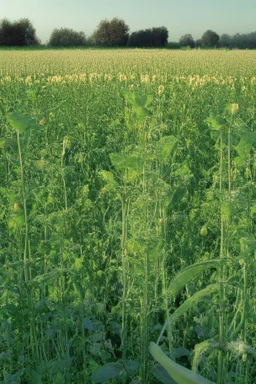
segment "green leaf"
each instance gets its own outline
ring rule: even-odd
[[[136,115],[137,118],[140,119],[145,119],[147,117],[152,116],[152,112],[146,108],[138,106],[136,106],[135,108],[134,106],[134,111]]]
[[[93,322],[88,318],[84,318],[83,321],[83,328],[91,331],[92,330],[94,329]]]
[[[35,123],[33,121],[23,114],[19,112],[12,112],[7,115],[7,120],[9,124],[10,124],[12,128],[21,133],[22,133],[34,126],[35,126]]]
[[[142,95],[137,93],[135,99],[136,104],[137,106],[144,107],[144,108],[148,106],[152,101],[153,100],[153,96],[151,95]]]
[[[170,156],[173,155],[177,147],[178,141],[178,140],[176,137],[172,136],[165,136],[161,138],[159,142],[160,153],[160,157],[163,163],[165,164],[169,162],[170,160]]]
[[[179,384],[214,384],[213,382],[194,372],[174,362],[167,357],[164,353],[155,343],[151,342],[149,348],[150,352],[155,359],[162,365],[173,379]]]
[[[152,368],[152,372],[153,374],[161,383],[166,384],[177,384],[176,381],[173,380],[165,369],[159,363]]]
[[[141,365],[138,361],[132,360],[122,360],[122,361],[124,368],[128,375],[133,376],[137,372]]]
[[[179,347],[177,348],[173,348],[172,353],[174,354],[175,358],[179,358],[184,356],[188,356],[190,353],[191,352],[187,349],[183,347]]]
[[[133,111],[138,119],[142,119],[142,120],[152,115],[151,111],[147,109],[147,106],[151,103],[153,99],[152,95],[142,95],[136,92],[125,92],[124,95],[125,100],[131,105]]]
[[[124,96],[125,100],[129,103],[134,107],[138,107],[145,108],[152,102],[153,98],[153,96],[151,95],[143,95],[137,92],[124,92]]]
[[[252,216],[256,214],[256,213],[256,204],[252,206],[250,210],[251,217]]]
[[[134,92],[124,92],[124,97],[127,102],[134,106],[136,105],[136,99],[135,101],[136,95]]]
[[[244,131],[242,136],[238,144],[238,145],[235,146],[235,148],[239,156],[235,157],[234,160],[235,164],[238,165],[242,165],[245,163],[244,162],[248,161],[250,153],[251,148],[256,138],[256,133],[254,132],[246,132]]]
[[[234,210],[233,208],[233,204],[228,201],[223,201],[221,205],[221,211],[222,217],[225,223],[229,224],[231,221],[233,214]]]
[[[196,263],[182,270],[174,277],[169,286],[168,291],[168,292],[171,297],[175,297],[186,284],[202,272],[207,269],[215,268],[216,269],[220,267],[220,265],[223,261],[223,259],[217,259],[213,260],[205,261],[197,263]]]
[[[193,307],[207,296],[219,290],[220,285],[218,284],[211,284],[206,287],[206,288],[201,290],[188,299],[181,305],[177,308],[175,312],[171,315],[171,321],[173,322],[177,321],[180,316],[184,315],[187,311]]]
[[[5,139],[1,138],[0,139],[0,149],[4,147],[5,143]]]
[[[134,153],[127,155],[128,154],[112,153],[109,156],[113,165],[118,169],[121,170],[130,169],[135,170],[137,171],[142,170],[143,165],[143,161],[142,157],[138,157],[138,154],[132,154]]]
[[[11,214],[8,218],[7,223],[8,223],[8,227],[10,230],[19,231],[24,227],[24,213],[22,209],[20,209],[20,211],[16,213]]]
[[[98,172],[98,173],[102,179],[103,179],[105,183],[112,184],[116,184],[116,182],[115,182],[113,173],[109,171],[102,170]]]
[[[113,362],[104,365],[94,372],[91,378],[93,382],[97,383],[101,383],[119,376],[122,374],[123,369],[120,363]]]
[[[211,127],[211,130],[216,131],[220,131],[222,128],[222,124],[220,123],[220,119],[212,114],[204,121]]]

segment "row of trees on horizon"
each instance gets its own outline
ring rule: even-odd
[[[114,18],[111,20],[102,20],[97,27],[92,36],[86,37],[83,31],[78,32],[68,28],[54,29],[47,44],[41,44],[40,39],[36,36],[36,31],[29,19],[22,19],[12,22],[7,19],[0,20],[0,46],[9,47],[41,46],[58,47],[91,47],[95,46],[110,47],[164,47],[176,49],[183,48],[221,48],[256,49],[256,32],[245,34],[238,34],[233,35],[223,34],[220,36],[215,32],[211,30],[205,31],[200,39],[194,40],[191,34],[186,34],[181,37],[178,42],[168,42],[169,33],[168,29],[164,26],[141,30],[136,31],[129,34],[129,26],[122,20],[118,18]]]

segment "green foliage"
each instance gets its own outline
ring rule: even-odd
[[[255,159],[255,86],[253,52],[243,53],[243,64],[237,52],[224,53],[219,51],[170,52],[166,50],[134,51],[67,51],[2,52],[0,116],[0,316],[0,381],[39,384],[107,382],[120,383],[172,383],[192,379],[190,366],[204,378],[218,383],[251,384],[255,376],[255,235],[256,216]],[[148,349],[150,341],[157,339],[165,355],[172,360],[170,375],[159,362],[155,366]]]
[[[10,22],[9,20],[5,19],[1,20],[0,25],[0,46],[19,46],[17,47],[38,45],[39,41],[36,35],[36,32],[33,26],[29,20],[24,18],[14,22]]]
[[[131,47],[162,47],[166,46],[168,39],[168,31],[166,27],[155,27],[153,28],[144,30],[140,30],[132,33],[129,37],[128,42],[128,46]]]
[[[179,45],[182,47],[186,47],[195,48],[195,42],[191,34],[187,34],[182,36],[181,37],[179,41]]]
[[[58,29],[54,29],[50,37],[48,44],[51,47],[66,47],[85,46],[86,44],[86,38],[84,33],[82,32],[77,32],[71,29],[65,28],[62,28]]]
[[[221,261],[223,260],[220,259],[216,260],[210,260],[197,263],[190,266],[180,271],[172,280],[168,288],[168,293],[170,297],[175,297],[186,284],[192,279],[196,277],[200,274],[205,270],[215,268],[213,269],[220,268],[223,261]]]
[[[20,133],[24,133],[32,127],[36,126],[35,125],[35,123],[29,118],[23,114],[19,112],[11,112],[13,113],[9,113],[6,118],[9,123],[13,129]]]
[[[103,20],[101,21],[93,35],[93,37],[95,40],[96,44],[104,46],[113,47],[117,47],[126,46],[128,38],[128,34],[129,28],[122,19],[114,18],[111,20]]]
[[[151,342],[150,345],[150,352],[155,359],[162,365],[173,379],[179,384],[214,384],[213,382],[208,380],[192,371],[186,368],[179,365],[168,358],[164,353],[156,344]]]
[[[125,360],[119,362],[113,363],[109,363],[101,367],[93,373],[92,377],[92,381],[96,383],[101,383],[111,379],[120,377],[121,375],[124,379],[128,374],[130,378],[135,375],[138,370],[140,366],[140,365],[137,361],[129,360]]]
[[[173,323],[177,321],[178,320],[180,316],[184,315],[188,310],[192,308],[196,305],[202,300],[206,297],[213,293],[215,293],[220,289],[219,284],[210,284],[205,288],[196,293],[188,299],[181,305],[179,306],[171,316],[171,320]]]
[[[215,47],[219,40],[219,35],[215,32],[211,30],[207,30],[202,36],[201,38],[201,42],[204,48],[205,47]]]
[[[118,377],[122,374],[122,366],[118,363],[109,363],[104,366],[98,369],[92,376],[92,381],[96,383],[101,383],[113,378]]]

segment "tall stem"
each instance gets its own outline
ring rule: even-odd
[[[26,195],[25,191],[24,170],[22,156],[21,150],[20,139],[19,131],[17,131],[17,139],[19,158],[20,165],[21,181],[22,194],[23,202],[24,213],[25,229],[24,249],[23,253],[24,273],[24,279],[26,283],[28,280],[27,260],[27,256],[28,236],[28,225],[27,210]]]
[[[224,220],[222,211],[223,197],[223,186],[222,182],[223,174],[223,134],[221,130],[220,135],[220,167],[219,171],[220,175],[220,193],[221,215],[221,225],[220,254],[220,258],[224,258]],[[225,301],[225,295],[223,283],[224,271],[224,267],[222,263],[219,276],[220,282],[220,304],[219,327],[219,340],[221,347],[224,345],[225,338],[224,329],[224,320],[225,304],[224,299]],[[217,384],[223,384],[224,377],[224,356],[222,348],[218,353],[218,371]]]
[[[122,201],[122,236],[121,241],[122,263],[122,281],[123,285],[122,304],[122,336],[121,340],[122,358],[126,360],[127,344],[127,307],[126,303],[127,299],[127,289],[128,291],[127,282],[127,257],[126,253],[127,229],[127,221],[129,208],[129,204],[125,196]]]

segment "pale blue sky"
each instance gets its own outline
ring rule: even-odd
[[[125,0],[8,0],[0,0],[0,19],[7,18],[13,21],[25,17],[30,19],[36,29],[38,37],[45,43],[48,39],[53,29],[63,27],[71,28],[77,31],[83,31],[87,36],[91,35],[101,20],[116,17],[122,18],[130,26],[130,32],[140,29],[162,26],[169,28],[169,41],[178,41],[182,34],[191,33],[195,39],[199,38],[207,29],[211,29],[220,34],[225,33],[233,34],[237,32],[244,33],[256,31],[256,0]]]

